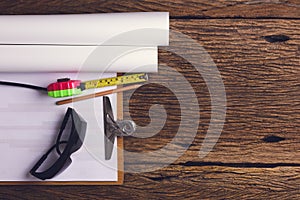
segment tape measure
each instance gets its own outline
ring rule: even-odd
[[[83,90],[90,89],[100,88],[103,87],[120,85],[144,82],[148,80],[148,77],[146,73],[140,73],[138,74],[133,74],[122,76],[108,78],[93,80],[91,80],[83,82],[79,80],[71,80],[67,78],[58,79],[57,82],[51,84],[47,87],[48,95],[55,98],[72,96],[81,94]]]
[[[123,76],[108,78],[98,80],[94,80],[83,82],[85,90],[86,89],[100,88],[102,87],[119,85],[126,84],[130,84],[135,83],[144,82],[148,80],[147,74],[143,73],[139,74],[135,74]]]

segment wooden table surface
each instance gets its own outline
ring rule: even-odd
[[[225,87],[227,104],[226,119],[222,133],[213,150],[205,158],[199,158],[199,151],[209,125],[212,113],[211,98],[206,82],[189,61],[183,57],[196,57],[196,49],[187,42],[182,42],[182,57],[166,48],[160,48],[159,52],[160,74],[150,74],[153,79],[168,83],[174,81],[174,76],[162,65],[167,65],[181,74],[187,80],[197,96],[200,117],[197,134],[186,152],[164,168],[148,172],[136,173],[125,171],[125,183],[121,186],[0,186],[0,199],[142,199],[180,198],[201,199],[300,199],[300,61],[300,0],[232,0],[228,1],[218,0],[213,1],[205,0],[171,1],[163,0],[157,1],[151,0],[133,1],[80,0],[76,1],[67,0],[13,1],[6,0],[0,2],[0,14],[44,14],[156,11],[170,11],[170,28],[189,37],[205,49],[217,66]],[[166,111],[167,119],[163,129],[150,138],[125,138],[124,147],[128,152],[146,153],[161,149],[175,137],[180,125],[182,109],[188,109],[180,105],[177,95],[163,85],[151,83],[136,91],[132,96],[128,93],[124,93],[124,101],[129,101],[129,112],[124,113],[125,118],[130,115],[138,125],[145,126],[150,123],[149,108],[155,104],[161,104]],[[159,165],[161,161],[159,157],[147,161],[141,161],[125,156],[125,169],[132,170],[137,168],[146,170],[149,165]],[[178,92],[184,94],[185,90],[184,84],[178,83]],[[171,43],[181,44],[179,40],[171,36]],[[189,124],[183,124],[189,133]],[[177,143],[178,147],[186,144]]]

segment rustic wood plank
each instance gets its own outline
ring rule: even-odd
[[[250,0],[228,1],[218,0],[214,1],[204,0],[173,1],[165,0],[158,1],[152,0],[145,0],[139,1],[135,0],[119,1],[91,0],[80,0],[76,1],[64,0],[41,0],[38,2],[31,0],[24,1],[20,0],[12,1],[6,0],[0,2],[0,14],[48,14],[71,13],[120,12],[170,11],[170,17],[205,18],[230,18],[234,17],[249,18],[300,18],[300,11],[299,13],[300,4],[298,0]]]
[[[125,184],[121,186],[61,186],[57,187],[31,186],[20,186],[16,187],[2,186],[0,192],[1,197],[8,200],[13,199],[74,199],[172,199],[176,198],[191,199],[269,199],[273,200],[282,199],[299,199],[300,168],[291,167],[269,168],[271,169],[261,168],[239,168],[217,167],[210,166],[206,167],[191,167],[171,166],[166,169],[150,173],[134,174],[125,174]]]
[[[202,162],[243,163],[256,163],[277,164],[283,163],[300,165],[300,138],[299,134],[300,128],[300,64],[299,60],[300,38],[300,21],[296,20],[171,20],[171,28],[186,34],[197,41],[204,47],[211,56],[218,67],[225,85],[227,97],[227,111],[225,125],[221,136],[213,151],[203,159],[198,158],[199,150],[208,127],[210,116],[210,97],[204,81],[188,62],[178,56],[164,50],[160,50],[160,64],[165,63],[180,72],[190,81],[196,92],[200,108],[200,126],[197,136],[188,151],[176,161],[177,163]],[[133,138],[125,138],[125,150],[136,152],[150,152],[161,148],[170,142],[175,135],[180,121],[180,110],[178,102],[174,94],[165,88],[150,84],[134,94],[130,100],[130,113],[135,121],[140,125],[145,125],[149,124],[148,110],[150,106],[156,103],[162,103],[168,111],[168,119],[164,128],[156,135],[147,139]],[[145,160],[138,161],[134,158],[125,160],[128,168],[133,169],[135,164],[148,163],[155,163],[165,155],[157,155],[157,159]],[[173,78],[161,67],[158,74],[154,74],[150,77],[166,83],[171,82]],[[197,57],[191,44],[173,40],[174,44],[181,45],[183,54],[188,54],[192,57]],[[267,41],[266,36],[273,36],[280,35],[287,36],[289,40],[282,42]],[[179,82],[176,87],[184,93],[186,88]],[[178,147],[185,145],[179,143]]]
[[[160,63],[165,63],[184,74],[195,90],[200,104],[201,121],[197,136],[188,151],[173,164],[163,169],[154,172],[135,174],[126,173],[124,186],[56,186],[0,186],[0,197],[4,199],[110,199],[125,198],[142,199],[174,198],[209,199],[299,199],[300,192],[299,161],[300,100],[299,65],[300,47],[299,20],[270,20],[171,20],[171,28],[184,33],[196,40],[208,51],[220,70],[226,88],[228,107],[225,127],[220,139],[214,150],[204,159],[198,159],[198,152],[208,127],[210,115],[210,99],[208,90],[204,81],[188,62],[178,56],[164,50],[160,50]],[[225,18],[229,17],[256,18],[299,18],[299,0],[249,1],[200,1],[184,1],[169,2],[164,0],[159,2],[149,1],[110,2],[104,1],[71,1],[64,0],[60,1],[0,1],[0,14],[39,14],[150,11],[170,11],[171,17],[178,18]],[[180,108],[171,91],[156,85],[151,85],[135,93],[130,102],[130,113],[138,124],[145,125],[150,122],[147,117],[148,109],[155,102],[163,103],[168,112],[168,120],[166,126],[158,135],[148,139],[126,138],[125,149],[135,152],[148,152],[161,148],[173,138],[178,126]],[[146,164],[124,158],[129,169]],[[158,74],[152,77],[168,82],[168,77]],[[183,48],[183,53],[193,55],[193,49]],[[188,42],[182,46],[188,47]],[[155,159],[148,162],[155,163]]]

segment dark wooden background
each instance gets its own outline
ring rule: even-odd
[[[191,37],[207,50],[219,69],[226,89],[227,99],[227,113],[223,132],[215,148],[207,157],[200,159],[198,153],[208,127],[211,111],[210,98],[206,84],[188,61],[163,49],[159,50],[159,62],[166,64],[183,74],[191,84],[197,94],[200,110],[200,116],[198,134],[187,151],[173,163],[163,169],[145,173],[125,173],[125,181],[123,186],[0,186],[0,199],[139,199],[185,198],[198,199],[300,199],[300,61],[300,0],[233,0],[229,1],[217,0],[213,1],[205,0],[171,1],[163,0],[157,1],[151,0],[133,1],[81,0],[77,1],[67,0],[13,1],[0,1],[0,14],[44,14],[155,11],[170,11],[170,27]],[[131,98],[126,92],[125,99],[130,98],[130,113],[125,113],[125,119],[130,114],[138,125],[147,125],[149,121],[148,111],[150,106],[157,103],[163,104],[168,114],[166,126],[156,135],[148,139],[125,138],[125,149],[134,152],[148,152],[161,148],[175,136],[180,120],[180,108],[175,95],[169,89],[151,83],[136,91]],[[154,159],[144,163],[125,157],[125,167],[133,169],[138,166],[157,163]],[[193,48],[182,53],[193,56]],[[179,83],[178,89],[184,90]],[[153,75],[155,79],[161,75]]]

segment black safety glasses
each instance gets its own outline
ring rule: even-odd
[[[39,160],[30,171],[30,174],[38,178],[43,180],[50,179],[65,169],[70,165],[72,161],[70,157],[72,153],[73,153],[80,149],[83,143],[85,137],[87,126],[87,122],[83,118],[78,115],[74,109],[70,108],[69,107],[65,115],[55,143]]]

